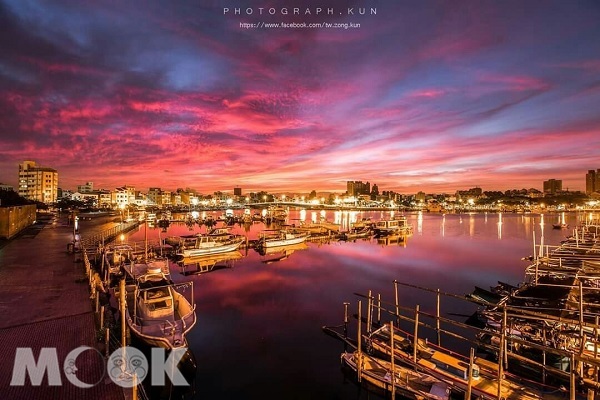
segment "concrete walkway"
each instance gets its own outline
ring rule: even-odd
[[[67,254],[67,245],[73,238],[73,227],[66,225],[66,218],[35,225],[5,244],[0,251],[0,341],[3,362],[0,365],[0,397],[13,400],[24,399],[84,399],[120,400],[124,398],[123,390],[108,379],[105,373],[106,362],[99,353],[91,350],[86,351],[77,358],[77,378],[86,383],[98,383],[88,389],[79,388],[68,381],[62,368],[66,355],[72,350],[80,346],[98,347],[93,311],[81,254]],[[17,347],[31,347],[36,360],[42,347],[57,348],[62,386],[49,386],[47,374],[39,386],[33,386],[27,376],[24,386],[10,386]],[[105,223],[86,221],[88,226],[83,225],[80,230],[84,234],[90,234],[106,228]]]

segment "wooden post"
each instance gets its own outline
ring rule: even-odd
[[[119,303],[120,308],[121,328],[121,343],[124,348],[127,345],[126,340],[126,317],[125,312],[126,306],[125,279],[123,278],[120,282],[120,305]]]
[[[357,341],[357,361],[356,359],[357,367],[357,376],[358,382],[361,382],[361,369],[362,365],[361,342],[362,344],[361,329],[362,322],[361,317],[361,311],[362,307],[360,299],[358,302],[358,325],[357,332],[358,330]]]
[[[505,342],[506,326],[506,308],[503,308],[503,318],[501,326],[501,333],[499,349],[498,362],[498,376],[497,399],[501,400],[502,396],[502,386],[504,371],[504,361],[503,363],[504,357]]]
[[[597,359],[598,355],[598,342],[599,338],[598,329],[599,321],[599,317],[597,314],[595,317],[594,338],[595,336],[594,345],[594,359]],[[594,378],[598,381],[600,381],[599,369],[597,365],[595,365],[594,370],[595,368]]]
[[[543,366],[542,371],[542,382],[545,386],[546,382],[546,351],[544,350],[542,352],[542,362]],[[543,337],[543,339],[544,349],[546,348],[546,331],[545,326],[542,331]]]
[[[466,400],[470,400],[471,399],[472,387],[472,381],[474,358],[474,350],[472,347],[470,350],[470,357],[467,380],[468,378],[467,385],[467,390],[466,390],[464,399]]]
[[[413,361],[415,364],[415,370],[417,367],[417,357],[418,339],[418,335],[419,315],[420,305],[416,304],[415,315],[415,321],[414,332],[413,353]]]
[[[99,295],[98,291],[94,290],[95,296],[95,309],[96,315],[99,311]],[[95,281],[94,284],[95,286]]]
[[[395,292],[395,307],[396,319],[396,323],[399,327],[400,323],[400,322],[399,313],[400,313],[399,308],[399,303],[398,288],[398,284],[397,280],[394,280]]]
[[[393,321],[390,321],[390,338],[391,358],[390,356],[391,364],[391,389],[392,399],[395,399],[395,366],[394,345],[394,328]]]
[[[372,318],[372,307],[373,303],[372,292],[370,289],[368,292],[368,299],[367,320],[366,329],[367,335],[370,334],[371,330]]]
[[[137,380],[137,375],[134,371],[133,375],[132,386],[132,400],[136,400],[138,399],[137,388],[138,383]]]
[[[100,327],[101,329],[104,325],[104,318],[105,310],[106,306],[102,306],[101,310],[100,311]]]
[[[505,332],[504,345],[504,350],[503,348],[504,355],[504,371],[508,370],[508,354],[507,347],[508,340]],[[503,313],[503,320],[504,330],[506,333],[507,325],[507,312],[506,308],[504,308]]]
[[[572,352],[571,354],[570,367],[570,400],[575,400],[576,398],[576,368],[574,367],[575,363],[575,356]]]
[[[378,326],[381,326],[381,295],[379,292],[378,297],[378,303],[377,310],[378,308],[377,317]]]
[[[437,341],[437,345],[441,347],[441,340],[440,319],[440,290],[438,287],[437,291],[436,308],[436,323]]]
[[[110,353],[110,328],[107,327],[106,329],[105,344],[105,357],[108,358]]]
[[[344,307],[344,337],[347,338],[348,326],[348,309],[349,303],[347,302],[345,302],[343,303]]]
[[[581,280],[579,282],[579,314],[580,336],[580,355],[583,355],[585,347],[585,338],[583,326],[584,322],[583,298],[583,284]],[[584,375],[583,373],[584,363],[580,361],[579,363],[579,373],[582,378]]]

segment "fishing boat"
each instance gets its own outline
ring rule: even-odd
[[[390,344],[390,328],[385,325],[373,332],[368,338],[368,344],[372,349],[389,357],[393,354],[396,359],[403,363],[451,384],[456,389],[464,392],[468,390],[469,383],[468,372],[470,363],[468,358],[461,357],[457,354],[438,346],[433,345],[423,340],[418,339],[416,352],[414,350],[411,335],[394,327],[393,353]],[[498,398],[498,381],[497,377],[498,371],[497,364],[475,356],[472,370],[471,393],[479,399],[493,400]],[[500,389],[500,395],[506,400],[545,399],[559,398],[560,394],[555,395],[532,386],[527,386],[520,382],[510,380],[507,373],[501,382]]]
[[[342,353],[341,358],[343,364],[349,367],[358,375],[358,365],[360,365],[360,378],[379,388],[383,389],[388,392],[392,392],[392,385],[395,393],[407,398],[414,399],[448,400],[450,391],[448,385],[444,382],[429,375],[406,368],[398,365],[392,366],[390,362],[370,356],[364,353],[356,351],[352,353]],[[394,378],[392,383],[392,375]]]
[[[281,230],[264,230],[260,233],[259,238],[257,243],[257,247],[262,249],[274,247],[285,246],[293,245],[305,242],[308,236],[308,234],[304,232],[298,232],[290,230],[283,229]]]
[[[194,326],[196,322],[195,306],[193,302],[193,282],[174,284],[165,270],[165,265],[168,270],[168,262],[160,260],[155,260],[145,264],[131,264],[127,271],[135,279],[135,283],[126,287],[127,296],[126,320],[131,332],[142,341],[151,346],[169,349],[187,347],[186,335]],[[145,268],[145,273],[137,274]]]
[[[412,225],[409,224],[407,219],[405,216],[401,216],[391,219],[387,219],[381,220],[376,222],[373,228],[376,235],[379,236],[384,236],[396,234],[407,234],[412,233]]]
[[[192,245],[180,248],[176,254],[178,258],[186,258],[202,256],[213,254],[232,252],[238,249],[245,240],[244,236],[238,235],[215,235],[207,234],[205,235],[198,235]]]

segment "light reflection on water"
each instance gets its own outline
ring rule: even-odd
[[[344,345],[321,332],[322,325],[337,325],[343,322],[343,302],[349,301],[351,313],[356,313],[357,298],[353,292],[381,294],[383,301],[394,302],[394,280],[457,294],[470,293],[476,285],[487,289],[499,281],[516,284],[523,280],[526,264],[521,258],[533,254],[533,234],[538,242],[543,232],[545,244],[557,244],[571,231],[551,229],[557,215],[511,214],[440,214],[414,213],[406,215],[415,232],[406,240],[394,241],[388,245],[375,239],[350,242],[309,243],[307,250],[297,250],[276,262],[267,262],[272,255],[262,256],[252,249],[241,251],[243,257],[233,263],[233,267],[198,275],[180,276],[175,266],[174,280],[193,280],[198,322],[189,336],[189,343],[198,363],[195,399],[254,398],[274,399],[287,398],[324,398],[356,399],[379,398],[360,390],[345,378],[340,369],[340,355]],[[399,304],[412,309],[419,303],[422,311],[435,313],[435,296],[421,291],[400,287]],[[351,223],[364,218],[375,220],[390,217],[386,212],[327,212],[323,216],[347,229]],[[469,303],[442,297],[442,315],[464,321],[465,317],[455,316],[471,314],[476,308]],[[291,211],[288,222],[295,224],[308,219],[314,222],[321,220],[323,210]],[[233,231],[254,239],[265,226],[260,222],[248,227],[234,226]],[[160,236],[191,234],[187,226],[174,224]],[[148,229],[149,241],[158,238],[160,229]],[[566,214],[566,221],[572,227],[576,225],[575,214]],[[145,231],[142,227],[130,239],[143,240]],[[454,341],[445,339],[442,343],[450,346]],[[194,232],[207,230],[196,226]]]

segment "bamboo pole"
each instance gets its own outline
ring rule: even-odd
[[[570,367],[570,400],[575,400],[576,398],[576,378],[575,374],[576,370],[574,367],[575,362],[575,358],[574,354],[571,354]]]
[[[134,371],[133,375],[132,388],[132,400],[137,400],[138,398],[138,390],[137,386],[138,384],[137,379],[137,375]]]
[[[398,286],[398,281],[396,280],[394,280],[395,292],[395,311],[397,318],[396,324],[399,326],[400,324],[400,319],[399,315],[400,315],[399,305]]]
[[[474,354],[474,349],[470,347],[470,359],[469,363],[467,388],[464,399],[466,400],[470,400],[471,399],[472,387],[473,376]]]
[[[498,364],[498,374],[497,399],[501,400],[502,396],[501,392],[504,372],[504,355],[505,345],[506,323],[506,310],[504,307],[504,316],[502,321],[501,330],[501,337],[499,349]]]
[[[344,307],[344,336],[345,340],[347,338],[348,328],[348,307],[350,303],[346,302],[343,303]]]
[[[580,355],[583,355],[585,347],[585,339],[583,325],[584,320],[583,299],[583,283],[580,279],[579,284],[579,312],[580,342],[581,340],[580,347]],[[582,378],[583,374],[584,363],[579,361],[579,373]]]
[[[106,328],[105,343],[105,357],[108,358],[110,353],[110,328],[108,327]]]
[[[358,330],[357,341],[357,376],[358,382],[361,382],[361,367],[362,362],[361,345],[362,341],[361,332],[361,327],[362,323],[361,316],[361,311],[362,307],[360,299],[358,302],[358,325],[357,332]]]
[[[378,298],[377,315],[377,322],[378,326],[381,326],[381,295],[382,294],[378,293]]]
[[[367,306],[368,304],[367,311],[367,320],[366,329],[367,335],[371,333],[372,317],[372,307],[373,303],[372,292],[370,289],[368,292],[368,299]]]
[[[440,290],[438,287],[436,295],[436,323],[437,341],[437,345],[441,347],[441,341],[440,320]]]
[[[393,321],[390,321],[390,334],[391,364],[391,389],[392,399],[395,399],[395,366],[394,345],[394,328]]]
[[[124,348],[126,345],[126,318],[125,314],[126,304],[125,281],[124,277],[120,282],[120,302],[119,306],[120,306],[121,330],[121,343]]]
[[[414,332],[413,353],[413,361],[415,364],[415,368],[416,370],[417,362],[417,357],[418,339],[419,313],[420,305],[417,304],[415,310],[415,319]]]

